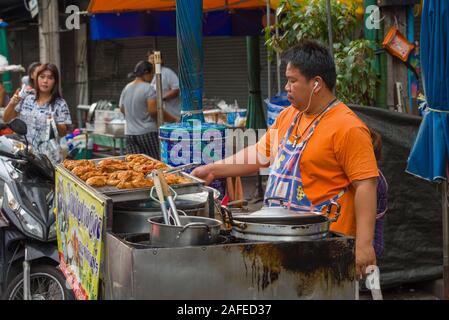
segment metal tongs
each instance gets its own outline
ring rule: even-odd
[[[174,201],[176,197],[176,192],[168,185],[163,172],[162,169],[158,169],[158,171],[153,171],[151,174],[154,182],[154,186],[151,191],[150,195],[152,199],[160,203],[161,209],[164,219],[164,224],[171,225],[172,219],[175,226],[181,226],[181,221],[180,221],[176,206]],[[156,199],[153,194],[154,189],[156,191],[159,199]],[[170,210],[167,210],[167,201],[170,207]],[[173,196],[171,195],[173,191]]]
[[[164,173],[165,174],[170,174],[195,168],[201,165],[200,163],[189,163],[191,164],[187,164],[176,167],[169,169],[165,170]]]
[[[171,174],[190,169],[195,168],[201,165],[200,163],[190,163],[188,164],[183,165],[176,167],[171,168],[163,171],[164,174]],[[147,174],[146,178],[151,177],[153,177],[153,173],[151,172]]]

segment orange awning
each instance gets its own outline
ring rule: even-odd
[[[88,10],[91,13],[104,13],[137,11],[158,10],[175,10],[176,6],[176,0],[91,0]],[[266,8],[266,0],[203,0],[203,7],[204,11],[222,10],[227,8],[232,9]],[[357,10],[357,14],[359,18],[363,15],[363,0],[340,0],[340,2],[349,4],[356,2],[358,6]],[[270,0],[271,8],[277,8],[279,0]],[[304,0],[297,0],[298,4],[304,2]]]
[[[158,10],[174,10],[176,6],[176,0],[91,0],[88,11],[91,13],[99,13],[116,12],[135,11]],[[251,8],[266,7],[266,1],[262,0],[203,0],[203,8],[205,11],[220,10],[228,8],[231,9],[246,9]],[[272,2],[272,6],[279,1],[269,1]]]

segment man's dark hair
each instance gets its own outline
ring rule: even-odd
[[[333,90],[336,82],[336,69],[334,61],[327,47],[316,41],[310,40],[305,40],[297,45],[289,49],[282,54],[282,59],[285,63],[289,63],[296,68],[309,80],[319,75],[324,81],[329,90]]]

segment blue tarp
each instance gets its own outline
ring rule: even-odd
[[[449,34],[449,1],[431,0],[426,0],[423,5],[420,40],[420,53],[424,86],[428,107],[424,117],[414,145],[411,151],[408,161],[407,172],[427,180],[434,181],[440,179],[445,179],[449,150]]]
[[[177,45],[179,65],[180,93],[181,97],[181,113],[183,122],[195,119],[204,122],[204,117],[202,111],[202,97],[204,81],[203,74],[203,67],[204,61],[202,31],[203,27],[202,22],[203,5],[202,1],[180,0],[176,0],[176,7],[177,39]]]
[[[146,36],[176,36],[176,11],[152,11],[148,12],[111,13],[95,14],[90,19],[91,40],[102,40],[124,38]],[[263,29],[262,18],[266,11],[259,9],[252,10],[232,10],[214,11],[203,13],[203,36],[236,36],[261,35]]]

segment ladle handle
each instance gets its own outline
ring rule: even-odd
[[[169,217],[166,206],[162,189],[161,183],[158,175],[154,175],[153,179],[154,185],[153,189],[151,190],[151,194],[152,194],[154,189],[155,189],[158,196],[159,201],[161,208],[162,213],[164,218],[164,223],[168,225],[169,223]]]
[[[171,192],[170,192],[168,184],[166,180],[162,169],[158,169],[157,172],[161,186],[163,195],[167,198],[167,197],[171,196]]]

